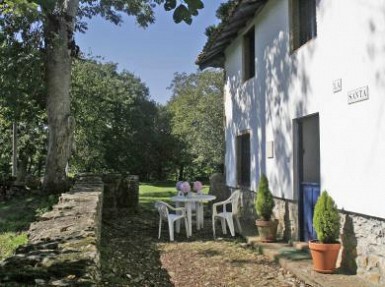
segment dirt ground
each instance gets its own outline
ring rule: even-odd
[[[246,245],[241,237],[233,237],[226,235],[214,241],[212,234],[211,220],[206,218],[204,229],[197,232],[194,224],[193,236],[187,240],[183,225],[180,234],[176,234],[175,242],[169,242],[167,224],[164,223],[160,240],[158,240],[158,216],[154,211],[143,210],[137,214],[105,212],[103,222],[101,258],[103,281],[106,286],[174,286],[178,287],[201,286],[219,286],[223,287],[238,286],[302,286],[292,275],[287,273],[276,264]],[[221,234],[218,223],[217,234]]]

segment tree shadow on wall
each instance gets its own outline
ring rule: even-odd
[[[341,265],[339,271],[345,274],[353,275],[357,274],[357,265],[356,261],[357,255],[357,239],[355,235],[353,221],[351,217],[347,213],[345,216],[345,220],[343,228],[343,234],[341,235],[342,239],[342,244],[343,248],[342,251],[342,256]]]
[[[291,238],[291,225],[290,216],[289,203],[286,199],[285,201],[285,205],[284,222],[283,238],[285,242],[289,241]]]

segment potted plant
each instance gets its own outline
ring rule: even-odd
[[[336,240],[339,238],[340,226],[340,220],[338,211],[335,203],[331,196],[324,190],[318,199],[315,206],[313,220],[313,225],[316,232],[318,240],[313,240],[309,242],[309,247],[313,260],[313,269],[318,272],[323,273],[334,273],[336,262],[341,244]]]
[[[259,182],[258,191],[255,203],[256,212],[260,218],[256,220],[256,223],[261,241],[266,242],[272,242],[276,240],[276,236],[278,221],[277,219],[272,220],[273,209],[275,205],[273,197],[269,188],[268,178],[262,174]]]

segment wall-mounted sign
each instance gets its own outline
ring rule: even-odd
[[[362,101],[367,100],[369,99],[369,95],[368,86],[365,86],[348,92],[347,94],[348,100],[348,104],[350,104]]]
[[[267,158],[274,158],[274,142],[272,141],[267,141],[266,144],[266,152]]]
[[[334,81],[333,82],[333,93],[336,93],[341,91],[342,89],[342,79],[338,79]]]

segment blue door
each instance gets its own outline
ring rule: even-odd
[[[317,113],[297,120],[298,126],[298,144],[297,148],[298,164],[298,172],[299,192],[298,196],[299,202],[299,230],[300,240],[307,241],[318,238],[317,237],[312,224],[315,205],[320,193],[320,144],[319,121],[319,117]]]
[[[304,233],[304,241],[308,241],[310,240],[317,239],[317,235],[314,229],[313,224],[314,207],[318,198],[320,194],[320,185],[317,183],[302,183],[303,206]]]

